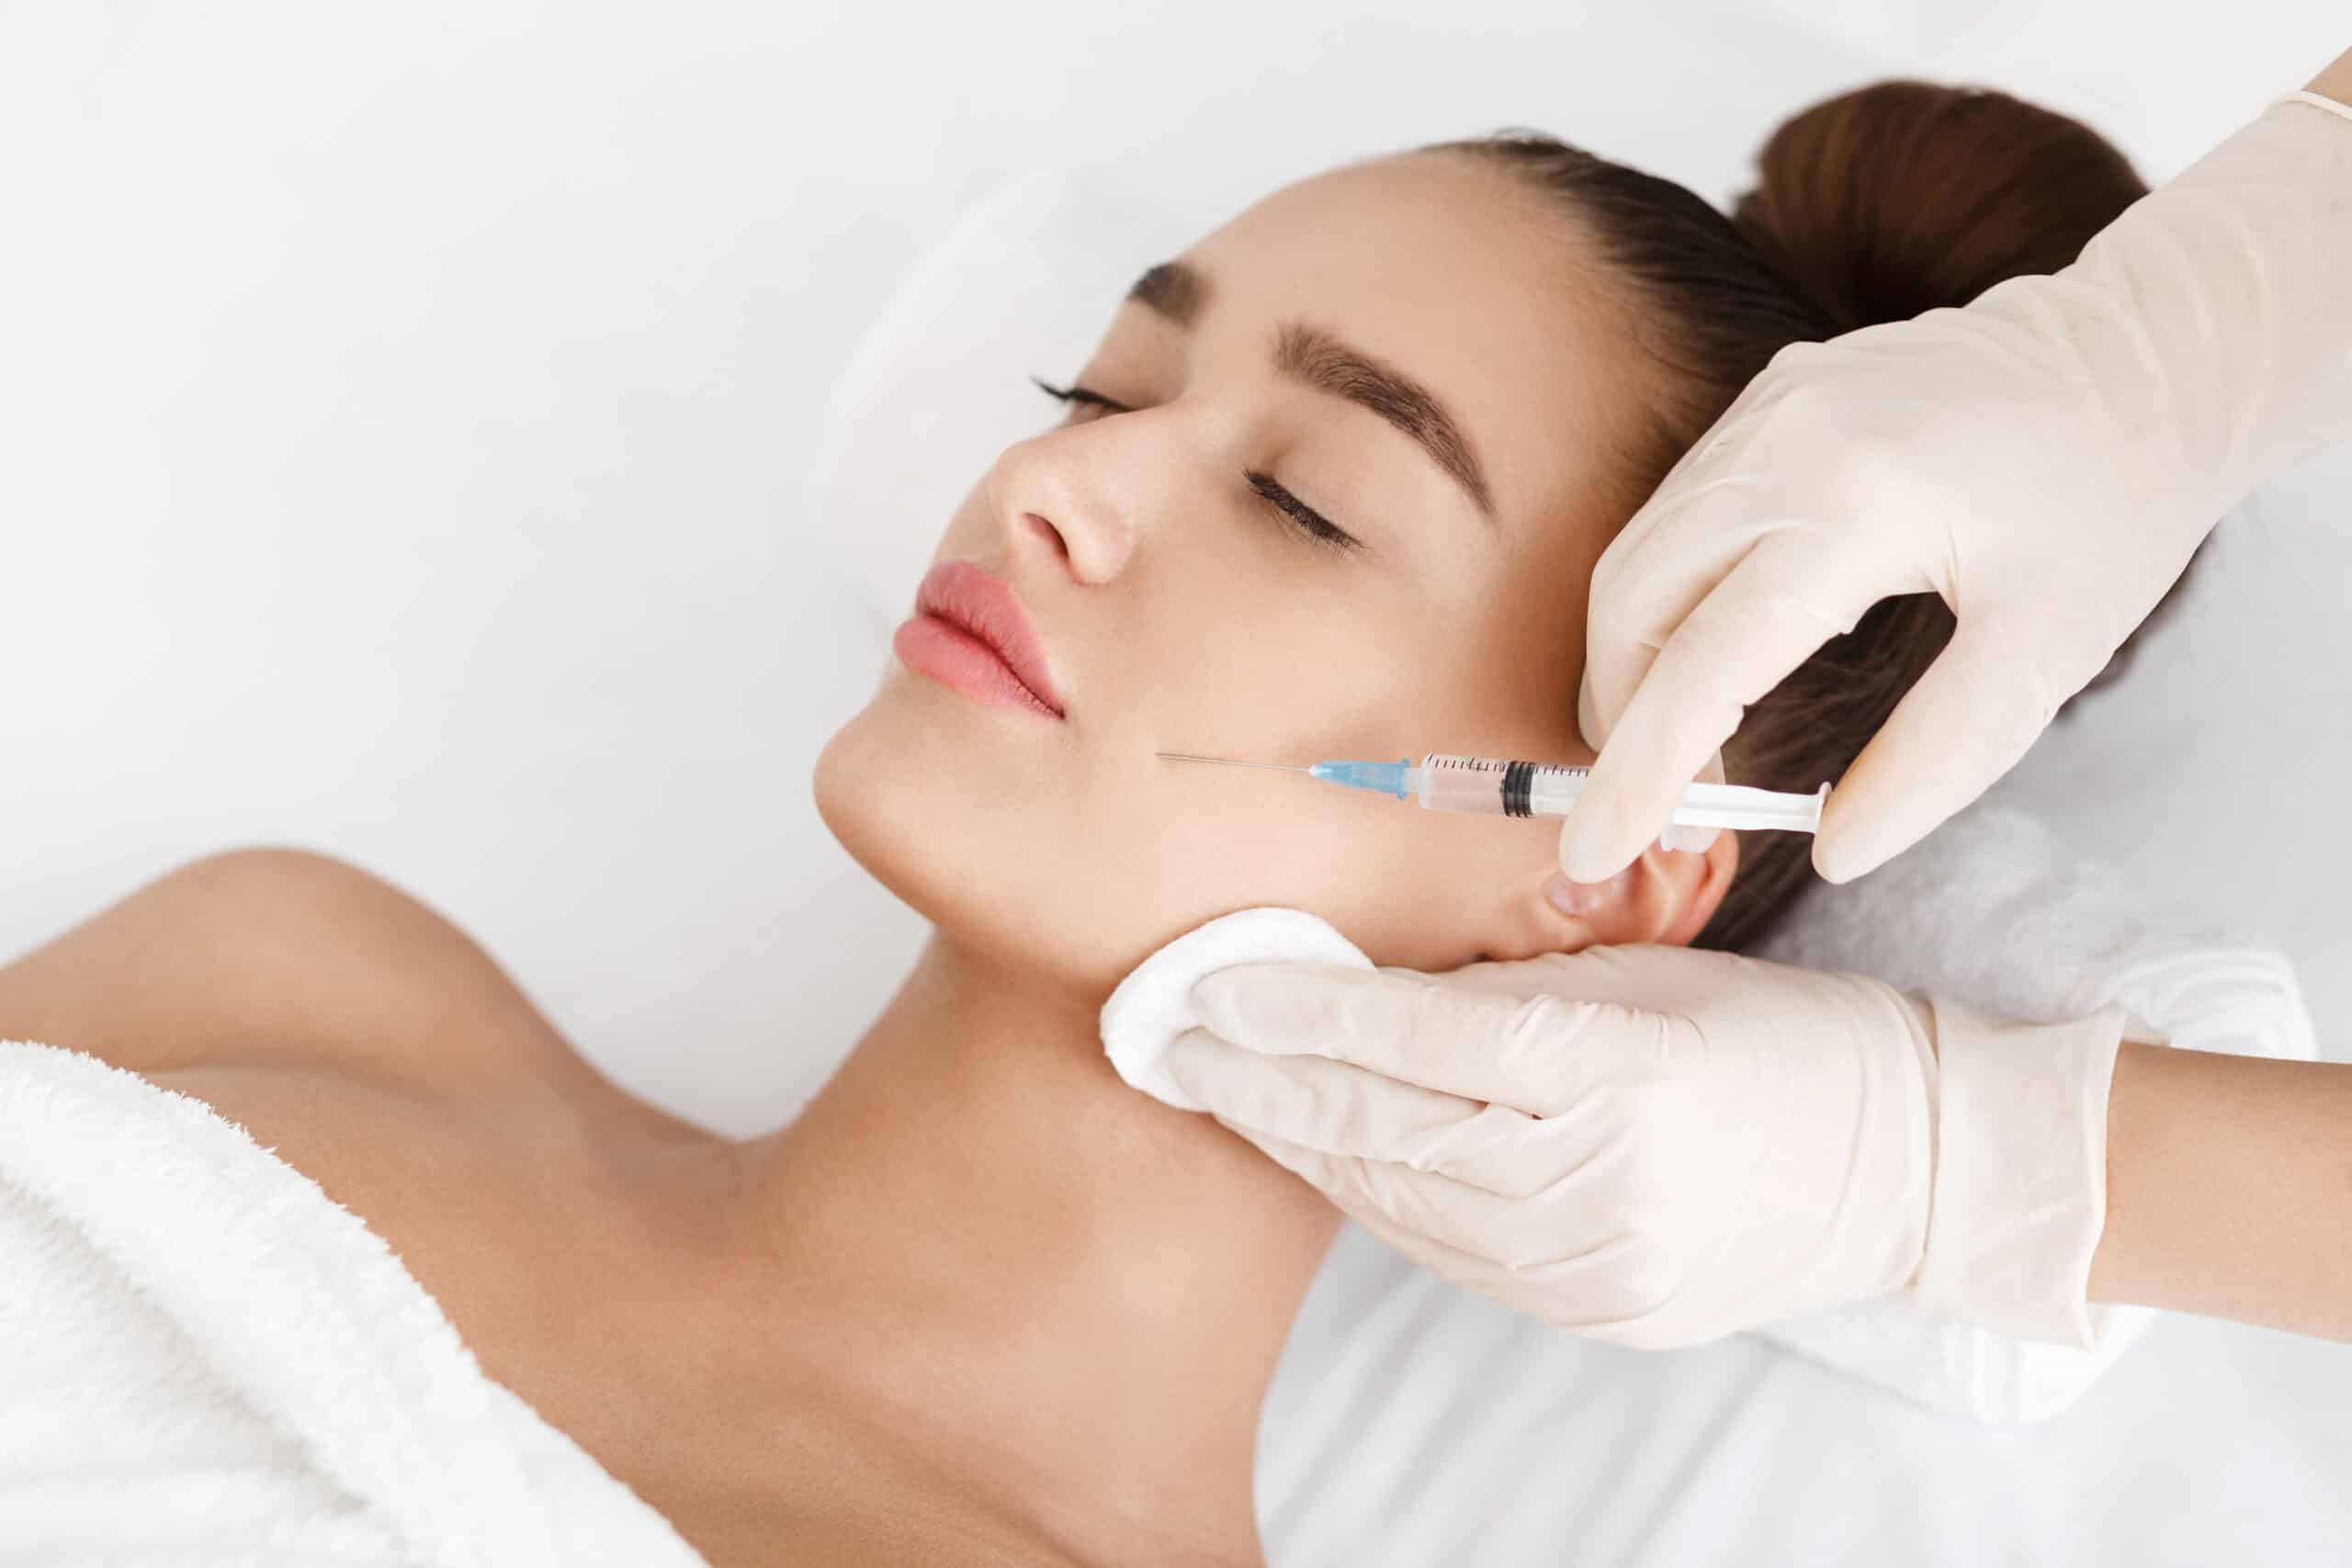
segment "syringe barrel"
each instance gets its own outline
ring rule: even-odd
[[[1589,770],[1579,766],[1544,764],[1450,754],[1425,754],[1416,771],[1415,799],[1426,809],[1506,816],[1564,815],[1580,789]]]
[[[1425,754],[1408,780],[1417,803],[1427,809],[1518,817],[1566,816],[1585,785],[1590,771],[1583,766],[1537,763],[1451,754]],[[1669,819],[1677,825],[1724,829],[1816,830],[1828,785],[1809,795],[1736,785],[1695,783],[1688,786]]]

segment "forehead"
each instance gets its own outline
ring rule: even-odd
[[[1275,321],[1304,319],[1404,369],[1453,410],[1489,474],[1503,515],[1549,514],[1589,492],[1594,465],[1613,444],[1611,384],[1622,393],[1634,352],[1589,240],[1572,214],[1507,175],[1458,154],[1410,153],[1334,170],[1276,190],[1195,243],[1186,255],[1210,277],[1212,293],[1195,332],[1269,339]]]

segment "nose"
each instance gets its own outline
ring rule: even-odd
[[[1073,580],[1089,585],[1105,583],[1117,576],[1131,557],[1137,538],[1130,504],[1109,477],[1115,470],[1098,455],[1073,450],[1080,430],[1061,430],[1031,438],[1006,449],[990,471],[989,503],[1014,557],[1034,555],[1057,562]]]

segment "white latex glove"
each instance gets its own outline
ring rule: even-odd
[[[1465,968],[1442,976],[1322,964],[1250,964],[1213,971],[1190,992],[1201,1024],[1169,1043],[1162,1066],[1184,1093],[1412,1259],[1515,1309],[1597,1337],[1638,1347],[1686,1346],[1823,1307],[1909,1291],[1920,1305],[2019,1337],[2090,1346],[2086,1279],[2105,1219],[2106,1112],[2123,1009],[2048,1027],[2000,1022],[1950,1002],[1908,997],[1878,981],[1684,948],[1626,946]]]
[[[1561,838],[1561,868],[1577,882],[1604,881],[1657,836],[1680,791],[1724,744],[1748,705],[1882,597],[1932,590],[1956,613],[1952,641],[1831,792],[1813,853],[1821,875],[1840,883],[1879,865],[1977,796],[2022,756],[2064,700],[2088,683],[2176,580],[2213,523],[2252,488],[2352,427],[2352,112],[2310,94],[2279,101],[2175,179],[2132,205],[2060,273],[2005,280],[1968,305],[1783,348],[1674,469],[1604,553],[1592,580],[1580,728],[1600,755]]]

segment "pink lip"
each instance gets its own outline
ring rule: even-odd
[[[948,561],[936,566],[924,577],[916,595],[915,616],[900,626],[892,638],[895,654],[908,666],[974,698],[1064,717],[1064,708],[1050,679],[1045,652],[1028,615],[1012,588],[967,561]]]

